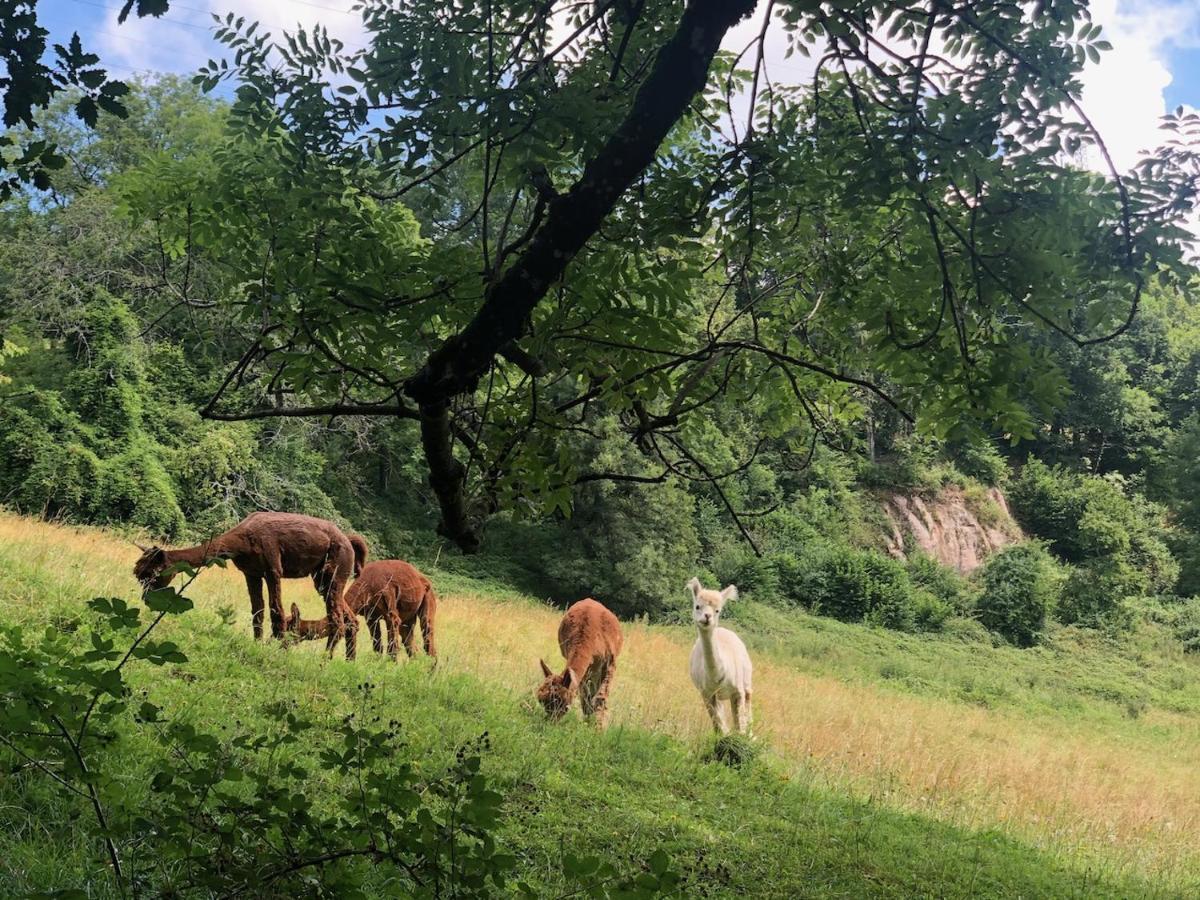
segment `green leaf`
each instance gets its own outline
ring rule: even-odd
[[[149,591],[144,596],[143,601],[148,608],[156,612],[164,612],[170,614],[180,614],[193,608],[194,604],[190,599],[180,594],[170,586]]]

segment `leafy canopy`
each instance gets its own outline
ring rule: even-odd
[[[564,509],[580,481],[687,478],[716,484],[752,457],[721,465],[704,454],[702,410],[717,397],[735,400],[769,437],[804,447],[879,406],[944,437],[968,438],[982,422],[1019,438],[1063,398],[1066,382],[1038,331],[1049,331],[1078,346],[1101,341],[1129,327],[1149,272],[1180,263],[1178,214],[1190,205],[1196,170],[1187,117],[1174,120],[1181,138],[1125,177],[1087,174],[1072,163],[1088,146],[1108,155],[1076,100],[1082,68],[1107,48],[1082,1],[1063,0],[1025,7],[992,0],[949,8],[889,0],[766,3],[757,35],[738,55],[719,50],[720,40],[755,4],[696,0],[682,13],[671,4],[408,3],[401,8],[370,0],[360,6],[367,46],[348,49],[320,28],[274,37],[230,14],[215,32],[230,56],[207,63],[196,80],[209,89],[225,78],[239,83],[224,146],[207,158],[162,159],[125,184],[131,211],[162,222],[171,254],[216,257],[229,267],[228,302],[246,351],[204,408],[214,418],[365,414],[417,420],[444,533],[468,551],[478,546],[478,524],[497,509]],[[646,464],[606,471],[587,452],[597,422],[615,419]],[[790,86],[768,65],[763,47],[772,32],[818,63],[811,83]]]

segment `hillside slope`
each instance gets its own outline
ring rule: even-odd
[[[314,644],[288,650],[250,640],[244,585],[236,572],[205,572],[191,592],[198,607],[171,625],[172,635],[192,659],[167,678],[139,672],[156,703],[200,725],[261,721],[264,703],[293,701],[318,721],[333,722],[362,703],[359,683],[373,681],[380,714],[399,718],[414,759],[434,767],[486,730],[492,742],[484,766],[506,798],[503,840],[520,857],[522,873],[551,896],[560,890],[557,862],[563,852],[590,852],[634,866],[661,845],[686,876],[687,896],[859,897],[864,896],[1185,896],[1199,890],[1200,676],[1196,664],[1148,644],[1125,655],[1065,633],[1058,647],[1022,652],[958,638],[914,638],[748,606],[734,612],[756,658],[756,731],[769,753],[747,774],[700,762],[708,741],[706,718],[685,673],[692,629],[630,624],[612,699],[614,728],[598,735],[575,720],[550,727],[531,703],[539,656],[556,660],[555,612],[493,586],[435,576],[444,597],[439,625],[442,661],[435,674],[425,660],[394,666],[366,652],[357,664],[325,661]],[[135,596],[129,572],[136,549],[112,535],[3,517],[0,521],[0,621],[36,624],[76,614],[89,596]],[[90,848],[71,827],[53,828],[54,803],[15,779],[0,783],[0,893],[101,884]],[[129,790],[145,790],[146,748],[127,748]],[[313,615],[319,607],[308,583],[292,582],[285,593]],[[29,830],[29,812],[44,820],[40,830]]]

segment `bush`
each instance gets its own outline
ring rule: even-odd
[[[971,609],[973,600],[970,582],[951,567],[943,565],[922,552],[914,552],[908,555],[905,565],[906,571],[913,584],[931,594],[953,614],[963,614]]]
[[[718,737],[710,751],[701,758],[705,762],[718,762],[735,769],[745,769],[757,759],[761,752],[760,746],[749,736],[734,732]]]
[[[977,443],[969,443],[958,446],[952,454],[954,465],[961,473],[990,487],[1002,486],[1008,480],[1009,470],[1007,461],[999,452],[992,441],[984,440]]]
[[[955,613],[955,609],[943,599],[926,590],[917,589],[913,594],[912,600],[913,626],[916,631],[927,632],[933,632],[942,631],[948,621]]]
[[[917,602],[924,604],[923,618],[928,621],[938,618],[928,593],[915,590],[902,563],[873,551],[863,551],[837,545],[815,552],[801,568],[802,576],[795,587],[814,611],[849,622],[866,622],[899,630],[914,630],[917,625]],[[927,599],[918,601],[917,593],[923,593]]]
[[[693,572],[700,545],[694,523],[694,500],[688,492],[674,483],[648,486],[598,483],[586,485],[576,491],[573,515],[563,529],[563,545],[545,563],[545,575],[559,599],[573,601],[585,596],[595,596],[622,617],[645,613],[658,618],[673,607],[685,605],[685,584]]]
[[[738,544],[719,553],[713,561],[712,569],[720,586],[735,584],[740,594],[761,602],[774,603],[780,599],[780,575],[776,564],[780,555],[758,556],[746,545]]]
[[[1127,599],[1143,593],[1146,579],[1123,560],[1110,558],[1088,561],[1074,568],[1067,579],[1055,611],[1056,618],[1065,624],[1074,624],[1092,627],[1126,628],[1131,622]]]
[[[977,616],[984,626],[1019,647],[1031,647],[1040,639],[1047,616],[1053,608],[1061,577],[1053,560],[1041,546],[1030,542],[1006,548],[990,557],[982,569],[983,590],[976,604]]]
[[[172,482],[155,451],[155,447],[147,442],[138,442],[124,451],[103,461],[100,468],[100,481],[93,489],[93,521],[127,522],[145,528],[158,537],[173,538],[184,529],[185,519],[176,499]]]
[[[1180,575],[1180,566],[1169,549],[1163,511],[1137,495],[1127,495],[1121,477],[1101,478],[1068,472],[1030,459],[1008,494],[1018,521],[1028,532],[1047,541],[1051,551],[1078,567],[1069,584],[1058,616],[1066,623],[1112,626],[1129,620],[1122,612],[1129,597],[1172,590]]]
[[[1173,631],[1181,643],[1185,652],[1200,654],[1200,598],[1193,597],[1178,606],[1174,618]]]

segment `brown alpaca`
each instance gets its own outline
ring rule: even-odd
[[[348,537],[333,523],[306,515],[271,512],[256,512],[228,531],[194,547],[177,549],[146,548],[134,567],[134,575],[146,589],[164,588],[175,575],[171,567],[181,562],[195,567],[217,558],[229,559],[244,574],[251,602],[253,631],[257,640],[262,638],[264,610],[262,586],[266,580],[269,598],[272,636],[282,638],[286,625],[281,595],[281,579],[311,577],[324,600],[328,619],[338,625],[328,636],[327,649],[331,654],[339,638],[346,637],[346,658],[353,659],[356,647],[357,619],[345,606],[342,594],[350,575],[361,567],[367,554],[366,542],[357,535]]]
[[[398,654],[398,639],[402,641],[409,657],[415,654],[414,627],[420,621],[426,654],[436,658],[435,624],[437,597],[428,578],[407,562],[396,560],[378,560],[364,566],[359,577],[345,592],[344,600],[351,613],[366,617],[375,652],[383,653],[380,623],[386,621],[388,629],[388,654],[395,659]],[[292,615],[287,628],[302,640],[311,640],[329,636],[329,619],[302,620],[297,604],[292,604]]]
[[[566,713],[578,691],[583,715],[595,721],[601,728],[606,727],[608,718],[607,698],[615,672],[615,663],[622,647],[623,639],[619,621],[605,606],[590,597],[573,604],[566,612],[559,626],[558,639],[561,652],[567,662],[564,672],[556,676],[543,660],[539,660],[545,679],[537,690],[537,697],[551,719],[557,720]]]

